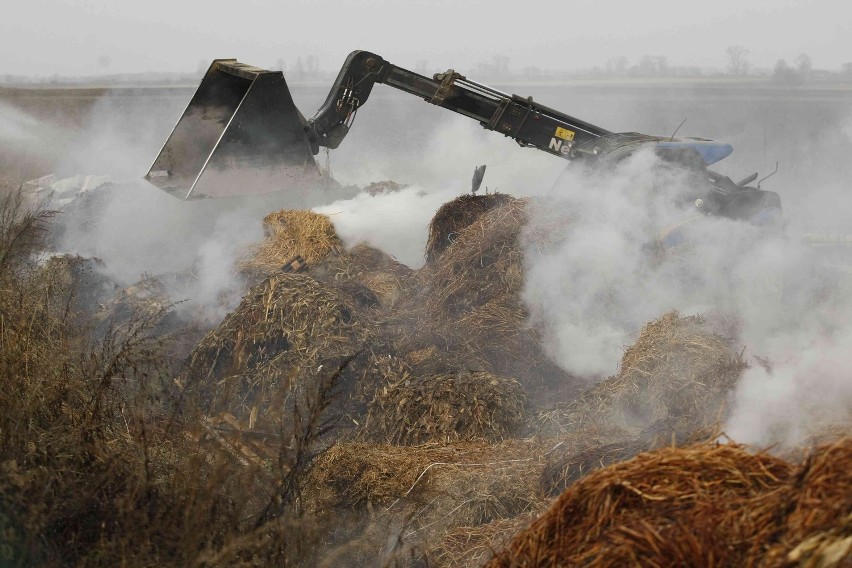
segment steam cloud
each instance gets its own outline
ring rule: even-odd
[[[739,321],[738,339],[749,354],[766,358],[772,363],[769,371],[756,363],[744,376],[733,399],[728,434],[739,442],[796,444],[824,422],[847,423],[852,419],[852,383],[849,378],[852,307],[849,276],[791,232],[774,232],[745,223],[701,215],[691,204],[683,177],[662,167],[651,154],[636,154],[608,177],[590,176],[579,170],[567,169],[546,201],[546,207],[535,208],[527,234],[527,279],[524,295],[534,324],[543,330],[550,356],[567,371],[594,380],[614,372],[624,346],[644,323],[671,309],[720,316],[733,316]],[[652,244],[673,227],[683,235],[683,242],[663,251]]]

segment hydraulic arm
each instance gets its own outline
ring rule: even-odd
[[[375,83],[385,84],[422,98],[428,102],[477,120],[484,128],[501,133],[516,140],[520,145],[534,147],[555,155],[568,158],[575,152],[593,148],[596,141],[613,133],[604,129],[540,104],[528,98],[511,95],[469,80],[452,69],[429,78],[392,64],[375,54],[357,50],[348,56],[324,104],[308,122],[308,137],[315,154],[320,146],[336,148],[346,134],[357,109],[365,103]]]

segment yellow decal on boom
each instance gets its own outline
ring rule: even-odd
[[[557,127],[554,136],[563,140],[574,140],[575,132],[562,127]]]

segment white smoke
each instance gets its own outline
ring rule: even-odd
[[[36,140],[38,131],[43,127],[35,118],[19,110],[0,102],[0,132],[0,142],[6,144],[26,142]]]
[[[741,322],[738,340],[746,350],[746,356],[757,355],[772,361],[772,373],[755,366],[744,377],[735,398],[729,433],[738,441],[757,443],[795,443],[817,426],[813,418],[843,422],[852,419],[852,382],[841,371],[852,363],[849,340],[852,336],[852,305],[849,301],[850,280],[795,235],[701,213],[689,192],[689,180],[661,166],[651,154],[639,153],[620,165],[610,176],[591,175],[568,168],[544,204],[534,208],[527,232],[527,277],[524,294],[534,324],[542,330],[550,356],[567,371],[594,380],[615,372],[620,356],[643,324],[674,308],[686,314],[722,313],[734,316]],[[662,236],[683,238],[681,243],[659,247]],[[821,416],[813,409],[826,409]]]
[[[339,201],[326,206],[315,208],[317,212],[329,215],[335,226],[336,231],[348,247],[363,241],[393,256],[399,261],[411,267],[418,267],[423,264],[428,225],[435,212],[440,206],[458,195],[458,188],[426,191],[419,187],[409,187],[392,193],[373,195],[362,193],[351,199]]]
[[[424,252],[428,234],[428,225],[437,209],[443,204],[471,190],[471,180],[475,167],[485,162],[486,172],[479,194],[497,191],[519,196],[539,193],[550,185],[565,163],[540,152],[519,149],[515,143],[486,131],[466,119],[459,117],[440,126],[418,150],[416,161],[400,159],[399,155],[378,155],[362,160],[358,166],[348,158],[347,180],[363,182],[389,179],[412,185],[400,191],[374,195],[362,193],[351,199],[338,201],[314,210],[330,216],[337,232],[349,247],[362,241],[385,251],[410,267],[417,268],[425,262]]]

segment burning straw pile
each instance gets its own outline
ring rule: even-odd
[[[468,368],[515,378],[525,383],[542,377],[568,379],[544,356],[537,333],[526,325],[528,314],[521,301],[524,267],[521,234],[527,222],[526,201],[502,195],[462,196],[442,207],[431,223],[427,257],[431,259],[417,275],[418,297],[405,306],[409,318],[416,318],[416,335],[410,335],[411,326],[403,326],[399,343],[410,352],[435,347],[437,353],[461,359]],[[447,235],[456,235],[451,239],[443,239]]]
[[[694,431],[712,427],[724,418],[726,397],[746,367],[740,353],[733,350],[731,340],[714,332],[702,316],[683,316],[673,311],[645,325],[636,341],[623,355],[619,374],[600,383],[586,392],[575,402],[556,412],[559,416],[542,417],[554,420],[563,429],[569,431],[605,424],[618,426],[634,436],[661,421],[677,426],[677,434],[690,434]]]
[[[248,293],[239,307],[203,339],[191,356],[183,378],[189,393],[196,392],[210,407],[210,413],[228,412],[248,422],[250,427],[271,420],[274,432],[290,388],[302,382],[313,380],[322,370],[335,368],[343,361],[361,352],[375,335],[369,325],[356,319],[353,308],[334,290],[305,275],[280,273],[267,279]]]
[[[736,566],[764,563],[774,566],[801,559],[834,559],[830,563],[811,565],[832,566],[852,551],[852,541],[848,518],[852,510],[849,470],[852,465],[852,439],[847,438],[827,447],[816,448],[802,468],[761,452],[753,453],[743,446],[706,444],[644,453],[631,460],[605,468],[581,480],[562,494],[547,512],[521,532],[487,565],[492,568],[513,566],[636,565],[713,565]]]
[[[430,223],[425,255],[427,262],[433,262],[457,239],[460,231],[474,222],[484,213],[503,204],[518,201],[509,195],[496,193],[491,195],[480,196],[470,195],[463,195],[445,204],[438,210]]]
[[[778,501],[795,468],[782,460],[763,454],[751,455],[745,448],[726,445],[670,449],[640,455],[632,460],[603,469],[581,480],[562,494],[546,513],[513,539],[512,543],[491,562],[488,566],[558,566],[591,565],[618,566],[634,564],[698,566],[712,563],[727,566],[746,565],[746,559],[762,553],[766,544],[779,529],[776,513]]]

